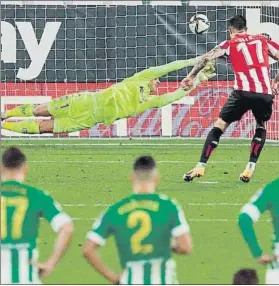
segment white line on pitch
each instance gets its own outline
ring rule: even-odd
[[[235,219],[187,219],[187,221],[194,222],[237,222],[237,220]],[[94,221],[98,218],[73,218],[73,220],[78,221]],[[270,220],[262,220],[259,222],[270,222]]]
[[[62,206],[67,207],[84,207],[87,205],[85,204],[62,204]]]
[[[193,206],[241,206],[244,204],[242,203],[229,203],[225,202],[215,203],[198,203],[190,202],[182,205]],[[69,207],[108,207],[112,205],[110,204],[105,204],[100,203],[96,204],[62,204],[62,206]]]
[[[244,204],[242,203],[188,203],[185,205],[194,206],[240,206]]]
[[[43,144],[23,143],[18,143],[17,146],[69,146],[99,146],[103,147],[128,146],[168,146],[172,147],[177,146],[202,146],[205,144],[203,143],[179,143],[175,144],[167,143],[115,143],[105,143],[107,144],[99,143],[71,143],[67,144],[63,143],[56,143],[50,144],[52,143]],[[220,146],[249,146],[252,144],[250,143],[237,143],[233,144],[227,143],[222,143],[224,144],[220,144]],[[266,145],[268,146],[275,147],[279,147],[279,143],[267,143]],[[9,143],[5,143],[6,145],[10,145]]]
[[[202,181],[197,183],[201,184],[218,184],[218,182],[216,181]]]
[[[37,161],[32,160],[28,162],[35,163],[102,163],[106,164],[115,163],[131,163],[134,161],[112,160],[75,160],[57,161],[53,160],[41,161],[43,160]],[[163,161],[157,161],[157,163],[167,163],[171,164],[184,163],[194,164],[198,162],[195,161],[186,161],[188,160],[183,161],[181,160],[175,161],[169,160],[171,161],[165,160]],[[240,164],[247,163],[247,161],[212,161],[209,163],[214,164]],[[278,164],[279,162],[279,161],[269,161],[267,162],[262,162],[259,164],[265,164],[263,163],[270,164]]]

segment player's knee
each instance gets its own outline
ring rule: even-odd
[[[264,121],[257,121],[256,127],[256,131],[258,129],[264,129],[265,130],[266,129],[266,125]]]
[[[45,121],[41,121],[40,124],[40,133],[53,133],[54,125],[54,121],[52,120],[43,120]]]
[[[225,121],[220,118],[218,118],[214,125],[214,127],[216,127],[220,129],[224,132],[226,128],[228,125]]]
[[[49,116],[50,114],[48,110],[47,104],[39,104],[41,105],[37,105],[34,109],[33,112],[34,116]]]
[[[266,132],[265,123],[263,122],[257,122],[255,133],[255,137],[259,137],[262,138],[266,136]]]

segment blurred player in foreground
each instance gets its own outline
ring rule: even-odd
[[[156,187],[158,183],[159,177],[153,158],[149,156],[144,156],[137,159],[134,164],[134,169],[131,178],[133,186],[133,194],[125,198],[108,208],[102,216],[94,223],[92,231],[88,233],[83,252],[85,257],[92,266],[111,283],[130,284],[176,284],[176,277],[175,262],[171,259],[172,251],[181,254],[187,254],[191,252],[192,246],[191,238],[189,232],[189,228],[182,210],[174,201],[163,195],[155,194]],[[103,263],[97,252],[98,247],[105,245],[106,240],[110,235],[115,237],[117,247],[123,272],[121,276],[114,273]],[[171,245],[171,239],[173,243],[173,249]]]
[[[244,182],[249,182],[255,170],[256,163],[264,146],[266,138],[266,128],[265,123],[270,119],[272,112],[273,97],[269,72],[269,55],[279,61],[279,45],[272,41],[261,35],[251,35],[247,33],[246,20],[243,16],[233,16],[229,21],[229,31],[231,39],[223,42],[212,50],[201,57],[198,63],[182,82],[186,88],[193,86],[193,80],[199,71],[205,66],[208,61],[227,55],[231,61],[235,76],[235,80],[234,89],[226,104],[222,108],[219,117],[211,131],[209,133],[203,148],[200,160],[196,167],[184,175],[184,181],[191,182],[194,178],[203,176],[205,172],[205,168],[208,160],[214,150],[218,145],[220,138],[226,129],[232,122],[239,121],[248,110],[252,110],[254,116],[257,124],[254,136],[252,140],[249,161],[244,171],[240,176],[240,180]],[[279,83],[279,74],[275,77],[273,89],[278,89]]]
[[[266,284],[275,284],[279,285],[279,178],[264,187],[265,188],[253,196],[249,203],[244,206],[241,211],[239,218],[239,223],[240,229],[244,238],[247,243],[250,250],[254,258],[260,263],[264,265],[268,265],[266,276]],[[262,249],[261,249],[257,240],[253,226],[253,222],[254,223],[258,221],[262,213],[266,211],[270,212],[272,220],[272,224],[274,229],[273,248],[273,255],[264,255]]]
[[[46,104],[42,104],[37,106],[33,104],[26,104],[1,113],[1,121],[11,117],[52,116],[54,119],[40,121],[30,120],[15,122],[8,121],[2,122],[2,128],[8,130],[21,133],[35,134],[46,133],[67,133],[77,131],[91,127],[98,123],[104,123],[109,126],[116,120],[129,117],[140,114],[149,109],[162,107],[178,100],[190,93],[192,89],[185,91],[182,87],[173,92],[159,96],[152,95],[159,86],[159,82],[158,78],[165,75],[170,72],[179,70],[196,64],[198,57],[193,59],[176,61],[162,66],[153,67],[138,73],[133,76],[113,85],[105,90],[93,92],[83,92],[66,96],[53,100]],[[214,76],[214,62],[209,62],[204,68],[195,78],[193,86],[197,86],[200,82],[205,81]]]
[[[61,210],[60,206],[54,201],[52,197],[40,190],[23,183],[27,174],[27,165],[25,156],[17,147],[10,147],[2,154],[1,171],[1,284],[41,284],[40,277],[46,277],[51,274],[57,264],[70,245],[73,229],[71,218]],[[51,225],[54,231],[58,233],[54,248],[52,253],[47,261],[43,263],[38,263],[38,251],[36,247],[36,240],[38,236],[40,217],[44,217]]]
[[[245,269],[241,269],[234,274],[233,281],[233,285],[258,285],[259,283],[259,281],[257,273],[255,269],[251,269],[243,268]]]

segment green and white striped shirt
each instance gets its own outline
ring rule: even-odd
[[[38,260],[39,254],[36,245],[41,217],[45,218],[51,225],[54,231],[58,232],[64,224],[71,222],[71,218],[66,213],[62,212],[60,205],[49,195],[42,191],[27,185],[14,181],[1,182],[1,284],[40,284],[38,268],[30,263],[32,260],[35,264]]]
[[[105,245],[106,239],[110,236],[114,236],[120,259],[121,265],[124,270],[120,283],[123,284],[176,284],[176,267],[175,263],[172,259],[171,240],[181,235],[190,231],[183,211],[174,201],[163,195],[155,194],[134,194],[120,201],[108,208],[104,214],[94,223],[93,228],[87,235],[87,239],[93,241],[101,246]]]
[[[163,259],[151,259],[147,260],[132,262],[127,262],[125,270],[120,279],[120,284],[125,285],[132,285],[136,284],[145,285],[153,285],[178,284],[176,276],[176,262],[172,259],[165,260]]]
[[[32,265],[29,261],[38,261],[39,254],[37,249],[32,249],[26,245],[22,244],[16,245],[1,245],[1,284],[10,284],[14,283],[25,284],[41,284],[40,277],[39,279],[38,271],[37,267]]]

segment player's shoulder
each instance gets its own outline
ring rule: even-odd
[[[279,178],[276,178],[276,179],[265,185],[262,189],[258,190],[256,194],[251,198],[251,202],[253,203],[259,200],[266,198],[271,198],[275,197],[275,198],[279,197]]]
[[[123,207],[131,202],[131,196],[126,196],[128,197],[125,197],[114,203],[110,205],[107,205],[106,215],[107,214],[117,214],[121,208],[122,207]]]
[[[174,198],[172,198],[164,194],[158,194],[158,196],[159,200],[167,206],[168,206],[172,209],[180,209],[181,207],[178,201]]]
[[[250,35],[254,38],[252,39],[257,39],[261,40],[266,41],[268,40],[267,36],[261,34],[258,34],[254,35]]]
[[[48,191],[42,190],[42,189],[35,186],[28,185],[24,184],[24,185],[26,188],[27,192],[27,196],[30,197],[34,197],[40,199],[45,199],[52,198],[50,193],[46,192]]]
[[[277,178],[275,179],[269,183],[264,187],[264,191],[268,193],[277,194],[278,196],[279,190],[279,178]]]
[[[231,40],[225,40],[221,42],[220,42],[218,46],[220,46],[220,47],[225,49],[228,48],[231,43]]]
[[[28,196],[33,195],[39,195],[43,193],[43,191],[36,187],[28,184],[15,181],[8,181],[4,182],[1,182],[1,187],[3,191],[9,191],[17,193]]]

